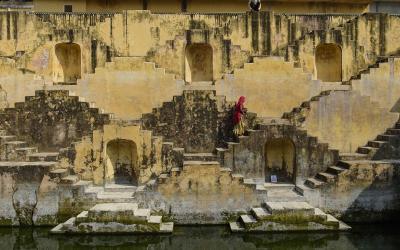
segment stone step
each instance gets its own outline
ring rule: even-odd
[[[113,184],[106,184],[104,187],[104,191],[109,192],[135,192],[137,188],[137,186],[131,185]]]
[[[254,217],[258,219],[258,220],[262,220],[267,218],[267,217],[271,215],[271,213],[269,211],[262,207],[255,207],[257,208],[252,208],[251,211]]]
[[[148,220],[148,223],[153,224],[161,224],[162,222],[162,216],[150,216]]]
[[[102,186],[93,186],[89,184],[88,186],[85,186],[84,193],[87,194],[96,194],[96,195],[101,192],[104,192],[104,187]]]
[[[94,206],[88,212],[88,219],[93,222],[105,222],[103,223],[112,222],[117,222],[127,224],[133,224],[135,217],[135,211],[138,210],[138,203],[102,203]]]
[[[77,215],[76,219],[76,223],[80,223],[87,222],[89,221],[89,217],[88,216],[89,212],[88,211],[84,211],[82,212],[78,215]]]
[[[24,147],[20,148],[17,148],[16,151],[17,156],[18,154],[18,159],[20,160],[27,161],[29,160],[28,155],[39,152],[37,151],[39,150],[35,147]]]
[[[294,213],[298,213],[304,215],[314,215],[315,211],[315,208],[306,202],[294,202],[290,201],[288,202],[267,202],[263,203],[264,206],[267,210],[269,212],[273,215],[278,214],[282,214],[289,213],[293,214]]]
[[[295,190],[281,190],[277,189],[267,190],[267,196],[265,199],[265,201],[272,202],[280,202],[291,201],[302,202],[306,201],[305,197],[301,193],[296,190],[296,186],[294,189]]]
[[[163,233],[172,233],[174,228],[174,223],[172,222],[164,222],[166,223],[161,223],[160,226],[160,232]]]
[[[212,153],[185,153],[184,156],[184,161],[207,161],[211,162],[212,161],[216,161],[218,156]]]
[[[64,230],[71,230],[74,226],[76,223],[76,217],[72,217],[62,224],[63,225],[62,228]]]
[[[295,186],[294,184],[286,183],[273,183],[267,182],[263,184],[264,186],[267,190],[285,190],[289,192],[294,190]]]
[[[232,179],[238,181],[239,183],[243,183],[244,181],[244,176],[240,174],[232,174],[231,177],[232,175]]]
[[[368,155],[367,154],[351,153],[341,153],[339,156],[340,160],[346,161],[357,160],[364,160],[368,159]]]
[[[392,135],[382,134],[384,135],[379,135],[377,136],[377,140],[380,141],[390,142],[397,139],[398,140],[400,140],[400,137],[397,135]]]
[[[58,161],[59,152],[40,152],[40,153],[36,153],[28,155],[29,160],[32,161]]]
[[[21,162],[14,162],[16,161],[10,162],[4,161],[0,161],[0,168],[4,167],[11,168],[42,168],[49,172],[55,168],[57,164],[56,162],[25,162],[27,161]]]
[[[323,185],[327,183],[325,182],[323,182],[314,178],[309,178],[305,181],[305,185],[314,189],[317,188],[321,187]]]
[[[383,141],[369,141],[367,145],[370,147],[379,148],[384,145],[388,143],[389,142]]]
[[[3,135],[5,136],[0,136],[0,144],[3,144],[8,141],[12,141],[16,139],[16,136],[10,135]]]
[[[317,208],[315,208],[314,211],[315,216],[317,216],[321,218],[326,221],[327,219],[327,214],[322,211],[321,209]]]
[[[336,178],[336,175],[324,172],[320,172],[322,173],[318,173],[316,176],[317,179],[327,183],[334,183]]]
[[[134,214],[135,218],[140,220],[141,221],[148,221],[150,218],[151,214],[151,210],[149,209],[136,209],[134,212]]]
[[[15,150],[18,148],[26,147],[27,145],[27,143],[23,141],[7,141],[3,143],[1,147],[1,155],[0,160],[5,161],[17,161],[21,160],[24,161],[27,159],[19,159],[19,156],[17,151]]]
[[[171,175],[172,177],[176,177],[180,175],[181,171],[181,168],[179,168],[175,167],[177,168],[172,168],[171,171]]]
[[[373,149],[372,147],[364,146],[365,147],[360,147],[357,149],[357,153],[364,154],[368,154],[366,155],[370,154]]]
[[[69,174],[69,170],[67,169],[57,169],[50,171],[50,173],[49,174],[50,178],[58,178],[62,179],[68,176]]]
[[[28,145],[27,142],[23,141],[8,141],[3,144],[4,146],[5,144],[5,146],[10,148],[12,150],[16,150],[18,148],[26,147]]]
[[[7,135],[7,131],[2,129],[0,129],[0,136],[6,136]]]
[[[328,166],[327,173],[329,173],[333,175],[337,175],[341,173],[346,170],[348,170],[344,168],[339,166],[330,166],[329,168]]]
[[[63,229],[63,223],[59,224],[55,227],[50,230],[50,233],[53,234],[64,234],[65,232]]]
[[[203,166],[216,165],[220,165],[220,163],[216,161],[184,161],[183,164],[184,168],[186,166],[199,166],[199,167]]]
[[[163,174],[161,174],[158,178],[158,183],[163,184],[161,183],[165,183],[169,178],[169,175],[165,173]]]
[[[386,133],[388,135],[400,135],[400,129],[396,128],[394,129],[390,128],[392,129],[388,129]]]
[[[327,214],[327,218],[326,220],[329,224],[339,227],[340,222],[336,218],[329,214]]]
[[[245,226],[246,228],[249,225],[256,223],[257,223],[257,219],[252,216],[253,215],[249,215],[245,214],[247,215],[242,215],[240,216],[240,220]]]
[[[135,200],[134,196],[135,192],[109,192],[101,191],[97,193],[97,199],[102,202],[110,203],[121,202],[130,202]],[[139,189],[138,187],[137,191]]]
[[[71,185],[77,183],[79,181],[79,177],[75,175],[68,175],[68,176],[61,179],[61,183],[63,184],[67,184]]]
[[[241,232],[245,231],[245,228],[243,227],[241,223],[237,222],[230,222],[229,224],[231,232]]]

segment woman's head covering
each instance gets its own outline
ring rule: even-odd
[[[243,105],[245,101],[245,97],[244,96],[240,96],[240,97],[237,104],[239,105]]]

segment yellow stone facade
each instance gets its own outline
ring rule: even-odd
[[[79,0],[63,1],[35,0],[29,11],[18,8],[0,9],[0,111],[9,121],[2,123],[10,130],[34,133],[36,128],[28,131],[20,121],[29,118],[40,124],[31,113],[24,113],[24,109],[59,105],[41,100],[47,93],[60,92],[64,100],[71,101],[81,113],[72,125],[64,125],[68,119],[54,122],[55,131],[61,130],[60,137],[70,139],[74,154],[60,160],[61,168],[70,168],[80,181],[89,181],[98,186],[115,182],[118,171],[128,171],[135,179],[135,185],[152,188],[155,180],[160,182],[155,191],[164,199],[178,203],[186,200],[198,205],[199,214],[206,213],[209,206],[219,206],[237,211],[242,209],[238,203],[226,204],[219,198],[247,202],[252,206],[258,204],[265,188],[245,181],[230,171],[266,180],[268,170],[282,172],[291,184],[302,185],[311,177],[324,171],[344,156],[357,156],[381,143],[375,138],[394,126],[398,120],[400,88],[399,69],[400,19],[398,15],[370,11],[381,6],[375,1],[301,1],[262,1],[264,11],[250,12],[246,0],[207,1],[193,0],[182,1],[140,0],[133,1]],[[255,116],[249,123],[255,124],[238,143],[224,142],[225,149],[206,141],[211,137],[216,140],[230,128],[220,125],[229,120],[223,116],[230,112],[239,96],[246,96],[246,108]],[[208,158],[202,147],[196,152],[186,152],[184,146],[197,144],[213,145],[212,157],[217,157],[219,162],[200,167],[196,160],[184,162],[185,153],[200,153],[200,157]],[[59,118],[57,112],[49,111],[44,117]],[[196,104],[208,112],[196,115]],[[197,131],[204,132],[204,139],[190,133]],[[176,113],[193,115],[187,121]],[[210,134],[201,129],[210,123]],[[173,141],[173,136],[179,136],[180,141]],[[184,166],[178,171],[174,164]],[[87,122],[81,126],[79,118]],[[258,169],[252,172],[251,165]]]

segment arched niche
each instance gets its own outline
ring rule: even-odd
[[[271,176],[273,175],[277,176],[278,182],[291,183],[295,182],[296,169],[295,165],[296,165],[295,145],[290,139],[286,138],[280,138],[278,139],[272,139],[267,141],[265,147],[265,177],[267,182],[271,182]]]
[[[55,46],[55,53],[57,61],[54,71],[55,73],[54,77],[56,83],[69,84],[76,84],[77,80],[81,78],[81,49],[79,45],[74,43],[60,43]]]
[[[109,142],[108,141],[106,150],[107,158],[106,165],[107,169],[107,182],[111,182],[119,184],[132,184],[137,185],[138,181],[137,175],[138,169],[138,160],[137,147],[135,143],[130,140],[117,139]]]
[[[321,44],[317,46],[315,56],[315,62],[316,66],[317,78],[318,79],[324,82],[342,82],[342,51],[339,45],[333,44]]]
[[[186,47],[185,56],[185,78],[186,82],[212,81],[213,81],[213,52],[212,48],[209,44],[205,44],[201,43],[202,44],[191,44]]]

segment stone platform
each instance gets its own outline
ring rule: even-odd
[[[261,207],[253,207],[250,214],[241,215],[236,222],[230,222],[230,228],[233,233],[244,232],[271,232],[294,231],[342,231],[351,229],[352,228],[330,215],[325,213],[321,210],[312,206],[306,202],[290,201],[285,202],[264,202]]]
[[[71,218],[65,222],[60,224],[51,230],[51,233],[56,234],[103,234],[107,233],[118,234],[159,234],[172,233],[174,225],[173,222],[163,222],[163,217],[158,215],[151,215],[151,210],[139,208],[137,203],[104,203],[102,204],[97,204],[88,211],[83,211],[77,216]]]

